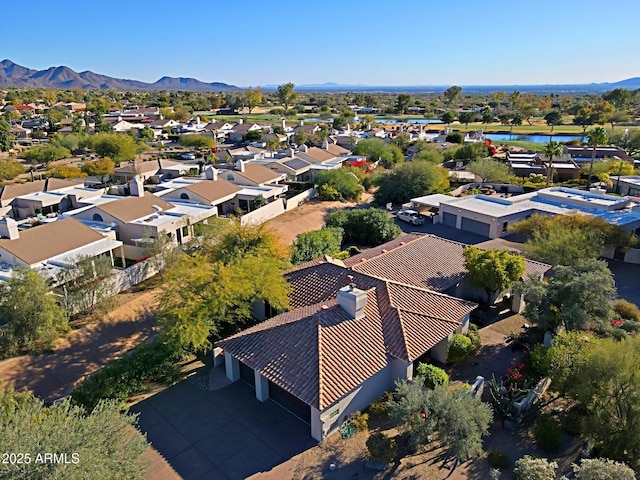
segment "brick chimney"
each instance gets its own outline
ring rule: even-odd
[[[367,303],[367,295],[365,291],[356,288],[354,283],[351,284],[339,289],[337,296],[337,302],[349,315],[355,319],[362,319],[365,315],[365,307]]]

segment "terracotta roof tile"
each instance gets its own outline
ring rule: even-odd
[[[367,251],[344,262],[347,266],[351,266],[353,270],[380,278],[437,291],[444,291],[462,280],[467,274],[462,253],[465,244],[431,235],[421,235],[403,244],[398,245],[398,239],[378,247],[369,255]],[[525,259],[526,276],[544,273],[552,267]]]

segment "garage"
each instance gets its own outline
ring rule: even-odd
[[[457,220],[457,215],[445,212],[443,212],[443,224],[451,227],[456,228]]]
[[[272,382],[269,382],[269,395],[270,399],[277,403],[290,412],[306,423],[310,425],[311,421],[311,407],[296,397]]]
[[[461,230],[469,232],[478,234],[486,237],[490,237],[490,224],[467,218],[463,217],[461,224]]]
[[[254,370],[242,362],[239,362],[239,368],[240,378],[250,385],[251,387],[255,389],[255,377]]]

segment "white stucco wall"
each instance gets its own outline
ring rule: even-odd
[[[431,358],[443,364],[446,364],[448,354],[449,344],[451,340],[453,334],[450,334],[449,336],[441,341],[437,344],[430,350],[430,354]]]

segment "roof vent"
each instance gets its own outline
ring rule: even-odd
[[[321,308],[322,310],[326,310],[330,308],[326,305],[322,305]]]
[[[386,249],[382,249],[382,253],[386,253],[389,251]]]
[[[403,241],[402,242],[401,240],[400,245],[404,245],[407,243]]]

